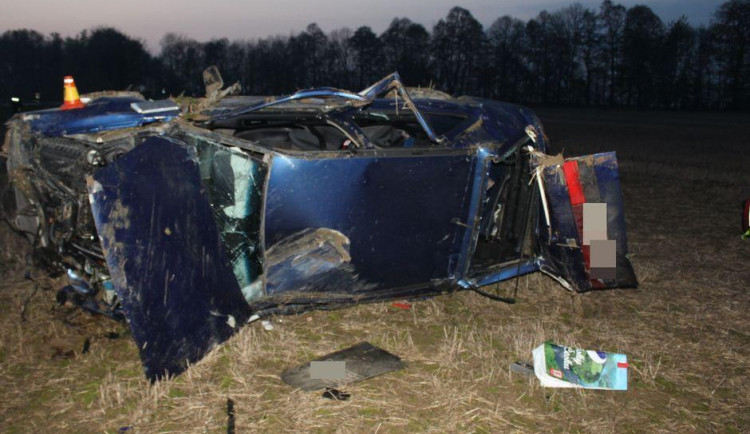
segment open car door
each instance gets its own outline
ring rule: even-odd
[[[614,151],[568,159],[536,158],[532,163],[543,188],[542,208],[539,220],[540,248],[542,255],[541,270],[555,278],[570,290],[581,292],[593,289],[618,288],[632,288],[637,286],[637,281],[628,256],[627,240],[617,161]]]

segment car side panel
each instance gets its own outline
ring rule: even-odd
[[[462,151],[446,155],[371,156],[347,156],[311,159],[277,156],[273,158],[267,189],[265,215],[265,243],[268,255],[273,256],[274,246],[303,231],[321,228],[343,235],[348,241],[350,274],[356,277],[346,288],[322,283],[317,287],[305,287],[311,291],[355,292],[425,284],[433,280],[449,278],[455,270],[456,264],[467,229],[466,220],[469,213],[475,156]],[[267,285],[268,294],[278,293],[293,286],[304,287],[303,283],[278,286],[272,277]],[[265,273],[269,276],[275,271],[267,269]]]

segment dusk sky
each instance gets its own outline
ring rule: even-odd
[[[431,29],[438,20],[446,16],[451,7],[458,5],[467,9],[487,28],[499,16],[508,15],[525,20],[536,16],[542,10],[553,12],[574,2],[559,0],[385,0],[372,1],[352,0],[347,2],[336,0],[213,0],[116,0],[31,0],[17,1],[5,0],[0,5],[0,32],[21,28],[33,29],[46,35],[55,31],[65,36],[73,36],[82,30],[102,25],[114,27],[127,34],[145,41],[148,49],[155,53],[159,51],[159,41],[165,33],[176,32],[201,41],[224,37],[231,40],[260,38],[272,35],[287,35],[301,31],[311,22],[316,22],[326,33],[345,26],[353,29],[366,24],[378,34],[383,31],[394,17],[406,17]],[[614,2],[629,7],[639,3],[647,5],[667,23],[685,14],[692,25],[708,24],[716,8],[725,1],[719,0],[623,0]],[[595,9],[601,4],[601,0],[580,0],[584,6]]]

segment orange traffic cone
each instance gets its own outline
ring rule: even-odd
[[[64,110],[81,108],[85,106],[81,101],[73,78],[72,76],[64,76],[64,102],[60,109]]]

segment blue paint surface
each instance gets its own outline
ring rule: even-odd
[[[459,254],[467,227],[458,224],[467,222],[473,177],[475,156],[462,151],[446,155],[406,155],[399,157],[369,157],[363,152],[352,158],[331,158],[309,159],[274,156],[268,182],[265,217],[265,237],[266,249],[290,235],[309,228],[327,228],[341,232],[350,240],[351,264],[362,281],[385,289],[417,284],[428,285],[431,279],[445,279],[454,272],[449,267],[451,257]]]
[[[486,191],[488,163],[492,155],[488,150],[482,148],[478,148],[474,164],[473,178],[470,187],[471,195],[469,200],[467,217],[463,222],[467,227],[462,240],[460,250],[461,254],[456,256],[457,263],[456,276],[463,276],[468,272],[470,264],[471,255],[476,247],[477,239],[480,230],[479,223],[481,201]]]
[[[236,330],[229,325],[232,321],[239,326],[246,321],[250,313],[248,305],[243,297],[223,247],[210,206],[202,187],[198,165],[190,147],[164,138],[152,137],[112,164],[97,171],[88,185],[93,199],[92,210],[116,291],[139,349],[147,377],[153,380],[166,373],[175,374],[184,370],[189,362],[197,361],[214,346],[230,337]]]
[[[60,136],[64,134],[76,134],[87,133],[139,126],[158,121],[168,121],[179,115],[179,110],[175,110],[157,114],[142,114],[133,110],[130,105],[132,103],[145,102],[141,99],[129,97],[103,97],[90,102],[84,108],[67,110],[53,109],[25,113],[24,117],[30,118],[29,122],[32,130],[38,131],[47,136]]]

